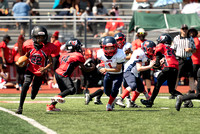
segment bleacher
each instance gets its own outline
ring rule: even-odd
[[[44,25],[47,27],[49,34],[52,34],[55,30],[59,30],[60,32],[60,36],[64,37],[62,39],[62,40],[66,40],[70,37],[74,35],[73,32],[73,22],[67,22],[67,28],[63,28],[63,23],[61,22],[50,22],[52,21],[45,18],[48,21],[36,23],[33,23],[33,26],[38,24],[39,25]],[[12,41],[10,42],[10,46],[13,46],[15,42],[16,43],[18,35],[20,34],[20,30],[16,29],[15,26],[15,22],[11,22],[7,23],[0,23],[2,28],[7,28],[9,29],[8,32],[0,31],[0,37],[1,37],[7,33],[8,34],[12,37]],[[133,1],[134,0],[117,0],[117,3],[119,7],[120,12],[120,16],[132,16],[133,12],[131,9]],[[101,37],[95,38],[93,38],[93,36],[91,32],[87,32],[87,41],[88,47],[97,47],[98,45],[98,39]],[[52,9],[54,2],[54,0],[39,0],[40,9]],[[128,36],[127,38],[130,43],[133,39],[133,33],[128,34],[128,27],[129,23],[127,21],[125,24],[125,29],[124,27],[123,33],[127,35]],[[108,10],[108,12],[111,8],[112,4],[112,0],[102,0],[103,4]],[[158,32],[150,32],[147,38],[151,40],[156,40],[159,34]],[[83,33],[81,38],[78,35],[78,27],[80,23],[81,22],[76,23],[78,24],[76,30],[78,40],[79,38],[84,44],[84,31],[81,33]],[[55,12],[52,11],[41,11],[40,14],[42,16],[47,16],[48,14],[48,12],[52,15],[55,15]],[[103,27],[100,25],[99,24],[97,28],[98,32],[104,32],[104,27]],[[12,4],[17,0],[9,0],[9,8],[12,9]],[[27,40],[29,37],[29,29],[28,28],[25,35]],[[150,0],[150,3],[152,4],[157,0]]]

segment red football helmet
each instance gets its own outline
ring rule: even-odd
[[[153,41],[148,40],[144,42],[143,43],[141,47],[147,56],[148,58],[152,58],[154,54],[154,52],[156,45]]]
[[[90,58],[92,58],[92,51],[89,49],[85,49],[84,56],[86,60]]]
[[[113,56],[117,51],[117,47],[118,49],[117,44],[116,40],[112,37],[110,36],[107,36],[106,38],[105,36],[104,42],[103,40],[102,46],[105,56]]]
[[[122,49],[126,42],[126,38],[124,34],[122,33],[116,33],[114,36],[114,37],[117,42],[119,50],[120,49]]]

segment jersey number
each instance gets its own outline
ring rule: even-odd
[[[174,51],[172,50],[168,47],[166,47],[167,51],[167,55],[170,56],[174,55],[175,57]]]
[[[68,58],[71,56],[64,56],[63,58],[62,56],[61,63],[64,62],[66,63],[68,60]]]
[[[34,64],[38,65],[42,65],[41,60],[42,62],[42,58],[38,56],[34,55],[33,55],[31,59],[31,62]]]
[[[112,67],[111,63],[108,63],[108,65],[111,69]]]

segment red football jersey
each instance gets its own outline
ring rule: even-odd
[[[16,43],[13,48],[12,50],[12,54],[14,58],[15,63],[18,59],[19,59],[20,55],[18,51],[18,43]]]
[[[9,49],[4,41],[0,42],[0,48],[2,48],[4,49],[4,56],[6,61],[9,61]],[[2,57],[1,49],[0,50],[0,57]]]
[[[52,44],[54,44],[56,48],[55,52],[50,55],[53,57],[55,57],[59,55],[60,51],[61,43],[57,40]]]
[[[200,39],[199,41],[198,37],[195,37],[193,38],[195,43],[196,48],[196,52],[192,54],[194,55],[191,56],[193,63],[194,64],[200,64]]]
[[[122,22],[115,22],[109,21],[106,23],[106,27],[104,27],[110,31],[114,31],[119,27],[124,26],[124,23]],[[117,18],[117,20],[122,20],[119,18]],[[111,18],[110,20],[112,20]]]
[[[45,46],[44,47],[37,51],[35,48],[30,50],[29,63],[27,70],[28,70],[37,76],[41,76],[42,75],[40,71],[39,70],[40,67],[45,67],[48,63],[47,64],[48,57],[51,53],[51,49],[49,47]]]
[[[77,63],[83,63],[85,62],[85,58],[84,57],[81,53],[77,52],[74,52],[70,53],[62,53],[59,59],[59,63],[60,63],[59,67],[56,69],[56,73],[58,73],[58,74],[63,76],[66,77],[70,76],[74,70],[79,64]]]
[[[163,54],[165,58],[164,68],[165,67],[172,67],[178,69],[179,65],[179,63],[175,56],[174,51],[168,46],[164,44],[161,43],[157,45],[155,49],[155,54],[159,52]]]
[[[25,54],[30,51],[30,50],[34,48],[34,44],[32,39],[30,39],[26,40],[23,44],[22,48],[23,54]]]

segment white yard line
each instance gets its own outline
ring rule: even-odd
[[[16,114],[15,112],[9,110],[2,107],[0,107],[0,110],[8,113],[15,116],[20,118],[26,121],[30,124],[41,130],[47,134],[58,134],[56,132],[40,124],[36,121],[23,115]]]

